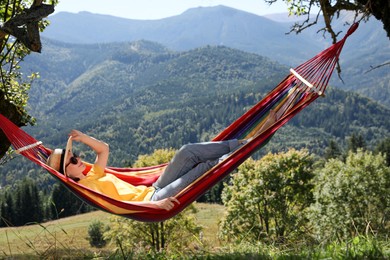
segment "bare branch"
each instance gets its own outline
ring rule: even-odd
[[[371,71],[379,68],[385,66],[389,66],[390,65],[390,61],[376,66],[371,66],[370,65],[371,69],[365,72],[365,74],[371,72]]]

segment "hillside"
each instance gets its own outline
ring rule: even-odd
[[[142,40],[147,40],[157,42],[173,50],[182,51],[209,45],[222,45],[266,56],[287,63],[298,62],[299,58],[290,59],[290,52],[296,52],[296,57],[304,56],[307,51],[315,52],[320,49],[315,43],[307,42],[302,38],[288,36],[284,35],[289,29],[288,25],[275,22],[266,18],[224,6],[207,8],[202,7],[190,9],[180,15],[157,20],[136,20],[120,18],[83,12],[77,14],[69,13],[60,13],[50,17],[51,25],[44,31],[43,36],[65,42],[89,44],[94,43],[127,42]],[[305,49],[300,49],[299,46],[305,46]]]
[[[293,24],[297,19],[291,18],[290,22],[286,22],[287,14],[275,16],[263,17],[223,6],[203,7],[190,9],[180,15],[157,20],[134,20],[82,12],[76,14],[72,13],[59,13],[50,17],[51,24],[44,32],[42,36],[64,42],[82,44],[121,42],[130,42],[140,40],[147,40],[159,43],[174,51],[185,51],[209,45],[216,46],[225,46],[261,55],[286,65],[294,67],[316,54],[332,43],[330,37],[324,38],[322,34],[318,32],[320,25],[308,29],[299,34],[287,34]],[[390,71],[388,65],[367,73],[372,67],[388,62],[390,55],[390,43],[380,22],[372,18],[367,22],[361,22],[360,28],[348,40],[340,59],[342,67],[342,81],[335,77],[331,84],[345,90],[353,90],[372,98],[389,107],[390,103]],[[350,13],[341,13],[339,19],[332,22],[336,32],[340,32],[340,37],[344,35],[349,26],[353,21],[354,15]]]
[[[109,125],[115,136],[122,136],[130,142],[127,152],[136,155],[140,153],[151,152],[154,148],[172,146],[177,148],[184,142],[210,138],[236,118],[245,106],[242,102],[255,102],[255,98],[269,91],[278,79],[282,78],[286,68],[263,57],[223,47],[207,47],[185,52],[173,52],[165,50],[159,45],[143,41],[130,44],[123,44],[119,49],[116,44],[110,46],[91,45],[83,58],[76,53],[83,53],[76,44],[71,48],[57,52],[54,44],[48,55],[40,55],[25,61],[31,69],[41,67],[41,64],[51,63],[51,71],[42,70],[42,80],[34,85],[30,95],[31,113],[51,131],[61,131],[64,135],[76,123],[78,128],[94,129],[95,133],[108,131],[96,125]],[[55,53],[67,52],[71,58],[66,63],[65,68],[76,68],[81,59],[89,68],[70,72],[64,68],[64,60],[55,60]],[[239,93],[242,97],[229,105],[230,115],[226,115],[226,101]],[[88,56],[94,57],[103,50],[107,58],[100,62],[88,60]],[[143,131],[136,140],[131,140],[132,131]],[[194,123],[201,124],[194,134],[190,134]],[[258,92],[255,97],[245,98],[246,93]],[[171,128],[170,132],[159,131],[162,126]],[[138,144],[144,143],[146,138],[155,145]],[[171,138],[174,133],[178,138]],[[90,53],[94,49],[96,55]],[[156,137],[156,131],[161,132]],[[210,132],[215,126],[219,127]],[[205,106],[211,109],[204,110]],[[52,132],[45,135],[51,136]],[[144,145],[149,148],[144,150]]]
[[[207,47],[181,52],[170,51],[159,44],[143,41],[133,43],[97,44],[85,46],[52,42],[45,42],[46,52],[41,55],[31,56],[25,61],[25,66],[32,70],[41,69],[42,78],[33,84],[30,94],[30,113],[37,118],[37,126],[25,128],[25,130],[51,148],[64,146],[69,129],[75,128],[86,132],[109,143],[112,151],[109,165],[122,166],[129,165],[141,154],[151,153],[154,149],[171,147],[178,148],[185,143],[209,140],[255,104],[282,80],[288,72],[288,68],[261,56],[225,47]],[[332,88],[327,91],[326,98],[318,100],[302,112],[276,134],[272,140],[258,155],[272,151],[277,152],[292,147],[299,149],[306,148],[320,156],[331,139],[343,146],[353,133],[361,134],[367,141],[368,145],[372,147],[389,134],[390,124],[390,110],[368,99],[351,92],[346,92]],[[16,181],[27,173],[35,178],[42,170],[19,158],[0,169],[2,185],[10,182],[10,175]],[[39,183],[44,186],[54,181],[45,177],[45,181]],[[85,159],[90,160],[89,153],[84,153]]]

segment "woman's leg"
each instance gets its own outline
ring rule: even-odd
[[[230,141],[210,142],[191,144],[184,145],[175,155],[174,157],[168,165],[164,172],[160,177],[153,185],[156,188],[163,188],[176,180],[191,170],[196,166],[201,163],[209,161],[214,161],[226,154],[234,150],[239,144],[238,140],[228,140]]]
[[[185,174],[174,181],[167,185],[163,188],[159,189],[157,188],[154,194],[151,199],[153,201],[157,201],[166,198],[174,196],[192,183],[197,179],[204,173],[210,169],[218,163],[219,159],[216,160],[204,162],[198,164],[192,169]]]

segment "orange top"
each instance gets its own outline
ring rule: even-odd
[[[79,183],[93,190],[101,193],[107,196],[116,200],[127,201],[150,201],[151,198],[155,190],[155,188],[151,186],[150,187],[141,185],[139,186],[135,186],[128,183],[109,173],[106,174],[102,168],[97,165],[93,165],[92,169],[88,172],[85,179],[81,179],[78,183]]]

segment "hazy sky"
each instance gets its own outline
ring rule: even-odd
[[[98,0],[60,0],[59,4],[56,7],[56,12],[66,11],[76,13],[80,11],[88,11],[93,13],[104,14],[133,19],[158,19],[178,15],[190,8],[202,6],[206,7],[210,6],[223,5],[260,15],[275,13],[287,13],[287,7],[285,3],[280,0],[272,5],[265,4],[264,0],[112,0],[108,1]]]

